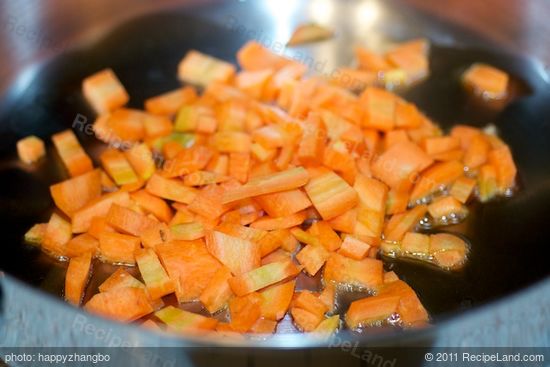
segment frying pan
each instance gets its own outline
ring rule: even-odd
[[[79,33],[76,26],[70,43],[57,44],[51,39],[29,40],[30,24],[25,31],[18,32],[16,27],[4,30],[15,52],[3,54],[10,60],[0,78],[0,157],[0,232],[3,238],[0,260],[3,320],[0,343],[7,345],[108,345],[110,341],[82,331],[82,323],[110,332],[133,345],[191,346],[234,345],[267,348],[300,348],[322,346],[324,342],[299,335],[283,334],[270,339],[241,342],[191,336],[178,338],[109,322],[68,306],[61,299],[66,264],[54,261],[21,241],[22,235],[33,223],[46,221],[52,209],[48,186],[65,178],[63,170],[49,143],[47,159],[29,168],[17,162],[14,143],[23,136],[34,134],[47,141],[51,134],[72,126],[75,120],[93,122],[94,113],[81,97],[80,84],[84,77],[107,66],[113,68],[131,95],[130,107],[140,108],[146,98],[177,87],[176,64],[190,48],[234,62],[235,51],[251,37],[273,48],[277,42],[284,42],[295,25],[313,19],[328,24],[337,31],[333,39],[288,51],[288,55],[311,64],[317,73],[328,74],[338,66],[352,63],[352,46],[361,43],[380,49],[390,42],[428,36],[433,43],[430,55],[431,74],[427,80],[399,93],[414,103],[446,131],[457,122],[482,127],[492,122],[512,150],[519,170],[519,189],[513,196],[473,207],[467,221],[447,229],[465,236],[471,244],[470,260],[462,271],[447,272],[408,261],[385,259],[385,268],[393,270],[415,289],[433,318],[434,326],[425,329],[400,332],[376,329],[359,334],[343,331],[340,338],[368,346],[409,345],[458,345],[460,340],[480,346],[485,342],[473,336],[473,330],[480,325],[502,332],[492,341],[506,346],[513,340],[531,345],[525,336],[513,335],[497,325],[504,320],[525,330],[535,321],[544,327],[532,327],[531,332],[543,337],[538,342],[548,346],[548,308],[550,293],[548,262],[550,171],[547,166],[550,156],[550,84],[544,68],[534,60],[502,50],[475,34],[402,6],[396,1],[223,1],[139,3],[132,15],[110,16]],[[460,87],[459,75],[474,62],[485,62],[507,71],[512,77],[513,97],[504,109],[488,109],[471,102]],[[99,144],[82,129],[76,130],[87,152],[98,152]],[[25,22],[24,18],[6,12],[12,24]],[[101,279],[95,279],[88,289],[88,298]],[[98,273],[110,271],[106,265],[95,264]],[[281,327],[287,331],[293,327],[287,319]],[[341,306],[345,307],[351,298],[343,297]],[[19,57],[33,62],[17,64]],[[312,363],[311,352],[306,363]]]

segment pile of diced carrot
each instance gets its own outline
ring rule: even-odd
[[[446,135],[412,104],[385,90],[368,86],[359,96],[316,77],[305,77],[305,66],[275,54],[255,42],[247,43],[237,54],[241,72],[231,64],[192,50],[180,62],[178,73],[180,80],[202,88],[202,94],[190,85],[146,100],[144,110],[124,108],[130,97],[113,72],[106,69],[83,80],[83,94],[99,115],[94,125],[95,135],[107,144],[96,167],[71,130],[53,135],[52,140],[70,178],[50,187],[56,208],[48,223],[36,224],[24,237],[55,257],[69,260],[64,298],[77,306],[82,303],[94,259],[120,266],[84,304],[85,310],[124,322],[139,320],[146,326],[181,332],[216,332],[227,336],[242,333],[274,334],[279,321],[289,314],[298,330],[326,335],[336,332],[344,321],[351,329],[388,323],[408,327],[426,324],[429,317],[414,290],[392,272],[385,272],[381,256],[404,256],[434,264],[445,269],[458,269],[467,261],[468,247],[461,237],[447,233],[427,235],[417,232],[423,223],[435,227],[458,222],[467,215],[466,203],[476,195],[482,202],[513,189],[516,171],[509,147],[496,136],[462,124]],[[335,308],[335,300],[341,287],[368,293],[345,310]],[[312,277],[322,273],[320,289],[298,289],[297,276]],[[205,309],[199,314],[165,303],[174,293],[178,305],[199,301]],[[360,51],[360,64],[380,62]],[[132,276],[125,266],[136,266],[141,279]],[[228,309],[227,318],[216,317]]]

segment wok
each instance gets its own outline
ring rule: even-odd
[[[30,168],[16,161],[15,142],[22,137],[33,134],[47,140],[51,134],[72,126],[75,120],[93,122],[94,114],[81,95],[80,84],[84,77],[107,66],[114,69],[131,96],[130,107],[140,108],[146,98],[177,87],[176,64],[189,49],[195,49],[235,63],[235,53],[243,43],[252,38],[276,48],[275,42],[284,42],[297,23],[314,19],[329,25],[337,31],[333,39],[292,50],[288,55],[312,63],[316,72],[328,74],[338,66],[351,64],[353,44],[363,43],[379,49],[389,42],[427,36],[433,43],[430,55],[431,74],[427,80],[400,93],[447,130],[455,123],[466,123],[481,127],[493,122],[503,139],[510,145],[518,166],[519,190],[514,196],[474,207],[466,221],[448,230],[464,234],[472,248],[470,260],[462,271],[446,272],[407,261],[386,259],[386,268],[393,270],[415,289],[433,318],[434,325],[426,329],[405,331],[374,330],[359,334],[343,331],[339,337],[364,346],[420,345],[427,347],[447,345],[531,345],[528,335],[542,335],[538,345],[548,345],[548,306],[550,298],[549,262],[550,172],[547,163],[550,159],[550,88],[548,77],[541,64],[527,57],[508,52],[475,34],[404,6],[399,1],[265,1],[166,1],[157,3],[135,2],[135,9],[115,15],[122,7],[112,3],[113,13],[99,19],[93,15],[97,5],[80,1],[81,9],[58,0],[50,3],[68,7],[66,11],[54,11],[43,35],[30,39],[33,24],[24,15],[45,9],[24,7],[31,2],[5,3],[2,9],[8,20],[3,47],[6,60],[0,79],[0,232],[3,238],[0,258],[3,322],[0,334],[0,346],[97,346],[113,344],[112,340],[87,334],[82,325],[91,325],[138,346],[194,346],[233,345],[264,348],[301,349],[288,358],[306,358],[306,363],[324,363],[333,358],[343,363],[349,359],[353,365],[362,361],[335,347],[325,354],[305,352],[301,348],[323,346],[327,343],[300,335],[282,334],[267,340],[231,341],[193,336],[176,337],[109,322],[68,306],[61,300],[66,264],[48,258],[37,249],[22,244],[22,235],[33,223],[46,221],[53,207],[47,187],[63,178],[64,173],[49,144],[48,159]],[[484,108],[472,103],[463,92],[458,81],[461,73],[471,64],[479,61],[494,65],[512,74],[514,98],[505,108],[498,110]],[[65,20],[66,30],[51,22],[78,11],[91,11],[82,27]],[[77,132],[87,151],[96,152],[100,144],[82,129]],[[491,342],[473,333],[481,325],[497,332]],[[509,331],[518,326],[532,334],[516,334]],[[88,288],[88,298],[100,282],[97,278]],[[263,358],[258,349],[248,349],[257,358]],[[99,273],[110,270],[104,265],[96,264]],[[63,34],[66,41],[56,42],[55,34]],[[227,352],[240,362],[241,354]],[[282,329],[292,328],[288,319]],[[243,363],[258,363],[247,358]]]

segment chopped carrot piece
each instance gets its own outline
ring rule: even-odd
[[[423,170],[431,165],[433,161],[425,152],[412,142],[403,142],[394,145],[377,158],[371,166],[372,172],[374,176],[392,188],[397,188],[402,187],[403,183],[407,181],[412,184],[412,175]]]
[[[199,299],[208,311],[213,314],[222,309],[227,303],[233,294],[229,285],[228,280],[232,277],[231,272],[228,268],[222,267],[214,274],[211,280],[201,294]]]
[[[365,105],[365,113],[362,125],[366,127],[384,131],[389,131],[393,129],[395,125],[395,112],[397,99],[395,95],[385,90],[373,87],[368,87],[361,95],[361,99]]]
[[[418,50],[409,48],[408,46],[401,45],[396,48],[388,52],[386,56],[390,64],[404,71],[406,75],[405,83],[412,83],[426,77],[429,72],[428,60],[424,52],[419,52]]]
[[[143,231],[140,237],[141,242],[144,248],[156,248],[156,245],[172,241],[174,239],[170,227],[164,223],[156,223],[149,227]]]
[[[263,217],[253,222],[250,226],[254,228],[266,230],[272,230],[290,228],[301,224],[307,219],[307,215],[306,211],[302,211],[297,213],[289,215],[285,217],[278,217],[274,218],[268,217]]]
[[[497,186],[498,190],[504,193],[515,186],[515,180],[517,169],[513,160],[511,152],[508,146],[501,146],[503,147],[496,148],[490,151],[489,156],[489,162],[495,167],[496,171]]]
[[[246,198],[282,191],[294,189],[305,185],[309,179],[309,175],[305,169],[301,167],[298,167],[268,175],[251,178],[244,186],[225,192],[222,201],[224,203],[232,202]]]
[[[66,215],[71,216],[76,211],[80,209],[91,201],[100,197],[101,193],[101,176],[99,170],[94,170],[50,186],[50,193],[57,207],[63,211]]]
[[[319,245],[306,245],[296,256],[296,258],[300,264],[304,266],[305,269],[309,275],[314,276],[321,268],[329,258],[330,254],[322,245],[318,244]]]
[[[149,147],[145,144],[136,144],[124,153],[126,158],[136,173],[140,178],[147,181],[156,170],[155,164],[152,153]]]
[[[65,279],[65,299],[69,302],[77,306],[79,306],[82,300],[86,284],[90,276],[91,261],[92,257],[91,252],[85,252],[84,254],[71,258],[69,262]]]
[[[273,285],[260,292],[262,298],[260,304],[261,316],[267,319],[278,321],[284,317],[291,303],[294,292],[296,282],[294,280],[283,283]]]
[[[128,264],[132,265],[135,264],[134,252],[140,248],[140,240],[138,237],[127,235],[111,232],[105,232],[100,235],[99,242],[100,258],[105,261],[118,264]]]
[[[382,71],[390,69],[390,66],[384,57],[373,52],[363,47],[356,47],[354,50],[357,61],[359,65],[359,68],[372,71]]]
[[[449,220],[450,216],[456,215],[459,219],[465,217],[467,214],[467,209],[463,206],[461,202],[451,196],[447,196],[436,199],[428,206],[428,211],[433,218],[437,221],[441,221],[445,222]]]
[[[367,297],[356,301],[352,302],[346,314],[346,322],[349,328],[354,329],[360,326],[368,325],[373,323],[382,321],[388,318],[397,311],[400,299],[400,297],[395,295],[383,295]]]
[[[328,337],[336,332],[340,326],[340,315],[334,315],[323,320],[312,332],[316,336],[324,338]]]
[[[369,250],[371,247],[370,245],[358,239],[353,237],[354,236],[347,235],[344,240],[341,247],[337,252],[342,255],[356,260],[360,260],[364,258],[368,255]]]
[[[485,202],[491,199],[496,195],[498,190],[497,185],[497,171],[494,165],[490,164],[486,164],[481,166],[479,170],[478,179],[477,177],[478,182],[479,198],[481,202]]]
[[[291,313],[293,320],[299,330],[306,332],[310,332],[314,330],[321,322],[324,316],[319,316],[301,308],[292,308]]]
[[[237,53],[237,60],[242,69],[251,71],[271,68],[277,70],[294,62],[290,60],[271,52],[270,50],[255,41],[248,41]]]
[[[422,145],[425,152],[430,155],[434,155],[454,150],[460,148],[460,141],[458,138],[450,136],[444,136],[440,137],[431,137],[424,140]]]
[[[251,164],[251,157],[249,153],[238,153],[230,153],[229,158],[229,175],[236,179],[242,183],[246,183],[248,180],[248,176]]]
[[[209,252],[223,264],[229,268],[233,274],[238,275],[244,274],[256,268],[260,265],[260,246],[256,243],[236,237],[230,236],[224,233],[216,231],[209,231],[206,236],[206,245]]]
[[[232,64],[194,50],[190,50],[180,62],[178,66],[178,76],[181,81],[192,83],[201,86],[205,86],[215,81],[226,82],[230,80],[235,75],[235,68]]]
[[[355,230],[357,222],[357,208],[353,208],[328,221],[333,229],[339,231],[346,233],[353,233]]]
[[[99,239],[99,235],[104,231],[108,231],[115,232],[115,229],[110,226],[106,223],[106,219],[105,216],[96,216],[98,217],[93,217],[90,222],[90,226],[88,230],[87,229],[87,233],[94,237],[94,238]]]
[[[407,232],[416,226],[419,222],[425,215],[428,209],[426,205],[419,205],[403,213],[394,215],[392,217],[385,228],[384,235],[385,240],[390,241],[400,241]]]
[[[65,130],[65,131],[52,135],[52,140],[57,151],[63,163],[72,178],[87,172],[93,170],[93,165],[91,160],[82,147],[74,133],[70,130]]]
[[[250,330],[253,326],[261,317],[261,310],[260,306],[261,300],[261,296],[256,293],[252,293],[246,296],[232,298],[229,302],[229,309],[231,320],[231,326],[233,330],[244,333]]]
[[[176,286],[176,295],[179,302],[191,302],[197,300],[221,265],[208,251],[203,240],[197,240],[193,241],[173,241],[160,244],[154,248],[168,274]]]
[[[197,194],[197,190],[187,186],[180,180],[169,179],[165,178],[158,174],[154,174],[147,183],[146,190],[151,194],[166,199],[187,204],[191,203]]]
[[[127,191],[119,191],[108,194],[106,194],[92,201],[74,213],[72,219],[72,229],[73,233],[82,233],[87,231],[90,227],[93,218],[106,216],[110,208],[113,203],[122,206],[130,206],[130,197]]]
[[[464,174],[464,165],[458,161],[450,161],[436,164],[421,174],[419,181],[415,185],[411,193],[410,202],[414,203],[430,195],[444,187],[449,185]]]
[[[311,226],[308,230],[309,233],[318,238],[320,243],[329,251],[334,251],[341,247],[342,241],[338,235],[333,229],[329,223],[325,221],[317,221],[311,225]]]
[[[399,190],[393,189],[388,192],[386,207],[386,214],[389,215],[397,214],[406,211],[409,201],[409,192],[405,190]]]
[[[150,249],[137,250],[135,254],[135,259],[143,279],[146,285],[146,288],[151,299],[155,300],[169,294],[174,292],[175,288],[173,281],[168,276],[154,251]]]
[[[462,79],[465,85],[476,93],[481,95],[485,98],[493,99],[497,99],[505,97],[507,93],[508,82],[509,78],[506,73],[492,66],[480,63],[474,64],[464,72]]]
[[[406,254],[414,255],[412,256],[416,257],[424,258],[429,256],[430,246],[430,237],[427,235],[411,232],[407,232],[403,238],[401,247],[403,252]]]
[[[270,234],[278,239],[281,243],[281,248],[286,251],[291,253],[295,251],[299,244],[298,240],[292,235],[289,229],[278,229],[270,232]]]
[[[74,237],[67,243],[66,248],[66,252],[67,256],[71,258],[75,257],[80,256],[88,252],[95,256],[99,248],[99,244],[98,240],[89,234],[85,233]]]
[[[112,319],[122,322],[130,322],[140,318],[153,312],[154,310],[144,289],[132,287],[127,287],[123,288],[117,288],[94,295],[86,304],[84,307],[87,311]]]
[[[404,142],[410,141],[409,137],[405,129],[397,129],[395,130],[387,131],[384,137],[384,149],[386,150],[392,146],[399,143]]]
[[[37,246],[41,246],[43,243],[47,228],[48,224],[46,223],[39,223],[34,225],[25,233],[24,238],[25,243]]]
[[[385,284],[379,291],[379,296],[388,295],[392,296],[395,295],[399,297],[399,303],[397,308],[397,312],[405,326],[413,326],[414,324],[428,321],[428,314],[413,289],[400,279],[399,280]]]
[[[144,210],[148,213],[152,214],[159,220],[163,222],[170,222],[172,218],[172,211],[167,203],[163,200],[156,196],[150,194],[145,190],[140,190],[130,194],[131,198]]]
[[[257,196],[254,198],[262,208],[264,210],[272,217],[282,217],[294,214],[311,206],[311,202],[306,194],[301,189],[296,189],[292,190],[284,191]]]
[[[109,149],[102,153],[100,158],[104,168],[117,185],[121,185],[135,183],[139,181],[138,177],[130,165],[123,153],[115,149]]]
[[[262,70],[246,71],[242,71],[238,73],[235,79],[235,85],[246,94],[252,98],[256,99],[260,99],[267,84],[269,80],[274,74],[274,69],[264,69]]]
[[[275,333],[277,327],[277,323],[276,321],[263,318],[259,318],[250,329],[250,332],[258,334],[271,334]]]
[[[321,319],[328,310],[328,306],[310,291],[304,290],[296,293],[292,303],[292,308],[301,308],[321,317]]]
[[[131,287],[145,289],[145,285],[130,274],[123,268],[118,268],[115,272],[110,275],[98,288],[100,292],[107,292],[111,290],[123,288],[129,288]]]
[[[395,272],[394,271],[391,271],[384,273],[384,284],[393,282],[399,280],[399,278]]]
[[[395,124],[397,128],[412,129],[420,127],[422,123],[422,115],[414,104],[399,100],[396,105],[395,112]]]
[[[112,204],[106,216],[106,222],[117,230],[124,233],[139,237],[143,231],[152,226],[155,222],[146,216],[128,208],[116,204]]]
[[[46,154],[44,142],[39,138],[33,135],[22,139],[17,142],[17,149],[18,155],[21,161],[27,164],[30,164],[36,162]]]
[[[130,142],[136,142],[142,140],[145,136],[145,120],[148,115],[140,110],[125,108],[119,108],[111,113],[108,118],[106,125],[107,130],[111,133],[108,135],[115,135],[110,137],[112,141],[106,141],[109,143],[116,145],[117,143],[121,145]]]
[[[213,154],[212,150],[203,146],[195,146],[183,149],[178,151],[174,158],[164,162],[162,173],[162,176],[166,178],[171,178],[179,176],[188,175],[205,168]]]
[[[155,316],[166,324],[169,330],[180,332],[192,330],[214,330],[219,322],[215,319],[207,317],[171,306],[167,306],[161,310],[155,312]]]
[[[460,140],[462,149],[467,150],[469,147],[473,138],[478,135],[482,133],[480,129],[471,126],[465,125],[455,125],[451,130],[451,136],[458,138]]]
[[[321,25],[314,23],[307,23],[298,26],[293,32],[289,40],[286,45],[289,46],[296,46],[313,42],[317,42],[331,38],[333,35],[333,31],[330,29]]]
[[[330,312],[334,311],[336,304],[336,288],[335,284],[331,282],[327,282],[324,286],[323,290],[319,295],[319,299],[326,305],[328,312]]]
[[[189,210],[208,219],[216,219],[231,208],[227,205],[221,204],[221,199],[225,192],[224,188],[215,184],[207,186],[200,190],[200,191],[191,202],[188,207]]]
[[[351,259],[336,253],[332,253],[326,263],[324,271],[324,277],[325,281],[330,281],[365,288],[370,290],[377,289],[383,282],[383,264],[381,261],[369,258],[358,260]]]
[[[300,162],[305,165],[317,165],[322,162],[324,150],[326,143],[326,129],[319,115],[318,114],[310,113],[305,121],[304,120],[302,137],[300,141],[297,153],[297,157]]]
[[[45,251],[55,256],[66,256],[66,247],[72,236],[71,224],[58,214],[53,213],[50,218],[44,236],[42,247]]]
[[[205,228],[203,223],[197,222],[190,223],[183,223],[170,226],[171,238],[175,240],[185,240],[189,241],[194,240],[205,237]]]
[[[442,267],[451,269],[460,267],[464,262],[466,258],[468,247],[464,240],[457,236],[446,233],[439,233],[430,236],[430,254],[434,257],[436,264]],[[453,256],[440,256],[447,252]]]
[[[288,260],[288,261],[277,262],[265,265],[235,277],[229,280],[229,283],[233,292],[238,296],[243,296],[255,291],[261,289],[278,282],[295,276],[301,271],[292,261]]]
[[[471,138],[469,145],[464,154],[463,161],[464,165],[470,170],[473,170],[486,163],[488,158],[488,154],[490,149],[490,144],[486,137],[482,134],[478,134]]]
[[[465,177],[460,177],[452,185],[449,194],[462,203],[465,204],[473,191],[476,185],[476,180]]]
[[[330,171],[322,175],[311,179],[309,183],[305,187],[306,192],[314,206],[325,220],[334,218],[350,209],[356,205],[358,201],[358,196],[351,186],[334,172]]]
[[[112,69],[105,69],[92,75],[84,79],[82,86],[84,96],[98,114],[107,113],[126,104],[129,99],[128,93],[115,74]]]
[[[212,137],[212,143],[215,148],[219,151],[225,153],[245,153],[250,151],[251,147],[251,137],[247,133],[236,131],[222,131],[215,133]]]
[[[185,104],[193,103],[197,98],[196,90],[188,85],[187,87],[179,88],[148,99],[145,102],[145,109],[152,114],[165,115],[174,115],[179,109],[179,108]]]

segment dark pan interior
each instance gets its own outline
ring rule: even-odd
[[[446,129],[458,122],[481,126],[494,122],[505,142],[510,144],[519,169],[519,190],[513,197],[499,200],[483,205],[475,204],[465,223],[444,229],[463,234],[471,244],[470,260],[462,271],[450,273],[408,261],[386,261],[387,268],[392,269],[415,289],[435,320],[509,294],[548,276],[550,197],[550,86],[537,65],[529,60],[494,50],[438,44],[442,31],[467,43],[473,36],[419,15],[406,17],[386,4],[387,17],[401,23],[399,33],[381,29],[386,38],[404,39],[424,35],[437,41],[430,54],[431,74],[427,80],[403,92],[404,97],[418,104],[425,113]],[[260,29],[264,35],[273,34],[276,23],[264,9],[250,5],[245,9],[234,1],[221,6],[206,6],[195,10],[191,16],[190,9],[147,15],[122,25],[97,42],[60,53],[58,57],[29,70],[11,90],[0,107],[0,231],[3,235],[0,269],[44,291],[61,296],[66,265],[48,258],[38,250],[22,243],[22,235],[34,223],[47,221],[52,209],[48,186],[66,177],[48,139],[51,134],[70,127],[78,113],[93,122],[94,114],[84,101],[80,91],[81,79],[105,67],[113,68],[131,95],[130,107],[141,108],[145,98],[177,87],[176,65],[188,49],[195,49],[234,62],[235,51],[251,36],[228,25],[228,15],[238,14],[240,22],[250,29]],[[510,72],[517,95],[506,108],[498,112],[481,108],[470,102],[459,83],[460,73],[471,64],[479,61],[491,64]],[[327,67],[350,64],[352,43],[362,39],[342,32],[335,39],[296,50],[318,60],[328,60]],[[48,158],[28,168],[16,160],[15,141],[31,133],[48,140]],[[98,145],[93,136],[77,132],[87,151],[97,151]],[[348,21],[343,10],[336,13],[335,28],[343,27]],[[432,26],[419,29],[417,24],[422,21]]]

